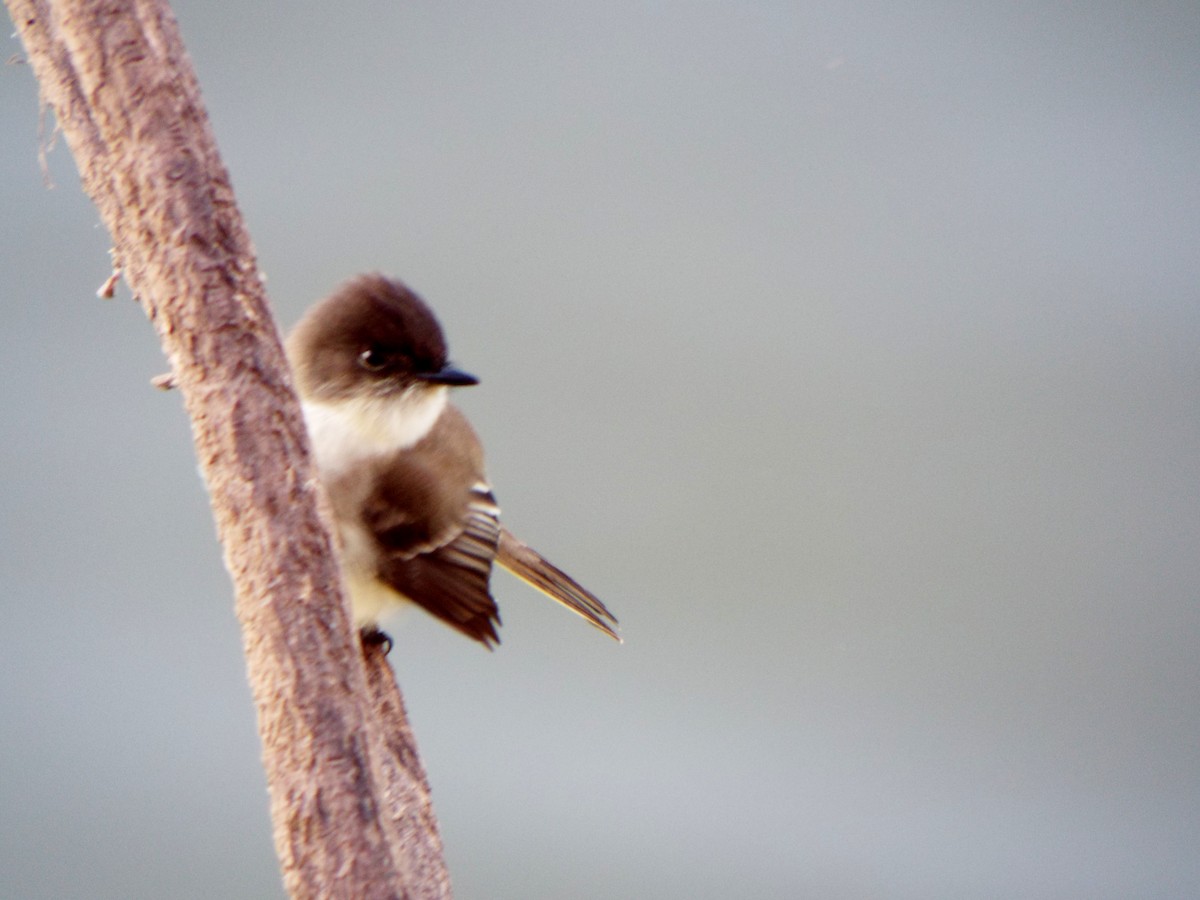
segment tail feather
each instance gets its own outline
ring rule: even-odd
[[[602,602],[568,575],[541,556],[538,552],[521,541],[506,529],[502,527],[495,561],[511,573],[558,602],[619,642],[622,640],[616,630],[617,620]]]

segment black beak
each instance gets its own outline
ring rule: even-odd
[[[479,383],[480,379],[447,363],[439,372],[419,373],[416,377],[421,381],[432,384],[451,386],[471,386]]]

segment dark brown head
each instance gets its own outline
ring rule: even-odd
[[[477,379],[448,365],[446,343],[438,322],[426,304],[403,284],[375,273],[354,278],[308,312],[287,339],[287,351],[302,399],[325,402],[370,396],[387,397],[419,385],[476,385]]]

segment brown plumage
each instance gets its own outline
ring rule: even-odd
[[[357,278],[311,310],[289,336],[288,347],[320,471],[337,519],[344,574],[358,625],[370,631],[390,606],[409,600],[487,647],[498,643],[499,612],[488,587],[494,561],[619,641],[613,616],[595,596],[500,526],[498,509],[486,476],[481,444],[463,413],[446,402],[447,387],[475,384],[475,378],[448,365],[445,339],[430,309],[401,283],[374,275]]]

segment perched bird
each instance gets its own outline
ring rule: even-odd
[[[367,637],[383,638],[376,627],[381,616],[401,603],[412,602],[487,647],[498,643],[499,612],[488,587],[494,561],[619,641],[615,618],[595,596],[500,525],[498,508],[485,472],[482,446],[465,416],[448,401],[449,388],[478,384],[475,377],[449,364],[443,332],[429,307],[402,283],[374,274],[354,278],[311,309],[289,335],[287,348],[319,472],[331,501],[337,525],[343,573],[356,623]]]

